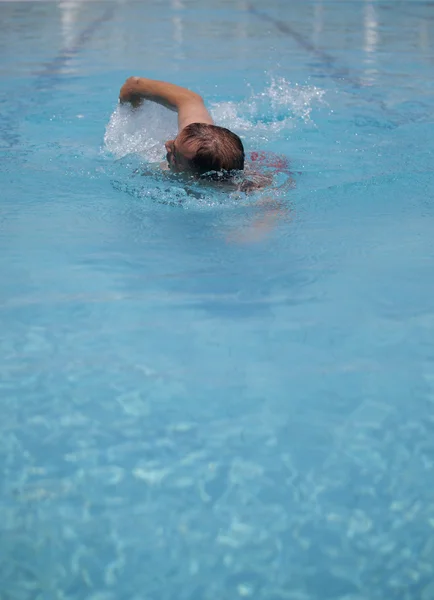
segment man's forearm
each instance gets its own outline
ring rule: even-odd
[[[134,106],[138,106],[144,98],[145,99],[156,102],[170,109],[178,112],[178,119],[179,129],[181,129],[190,123],[195,122],[213,123],[212,119],[205,107],[201,96],[194,92],[185,88],[171,83],[138,77],[130,77],[121,88],[119,98],[121,103],[129,102]]]
[[[202,100],[198,94],[180,86],[166,82],[139,77],[130,77],[121,88],[119,97],[121,102],[129,102],[136,99],[147,99],[161,104],[173,110],[178,110],[183,103],[188,102],[201,102]]]

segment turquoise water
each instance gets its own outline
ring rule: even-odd
[[[433,600],[434,594],[434,280],[433,276],[434,4],[430,2],[242,1],[205,2],[177,0],[170,2],[0,2],[0,190],[0,409],[0,600],[206,600],[248,598],[264,600]],[[217,121],[242,135],[247,151],[270,151],[290,158],[295,189],[269,190],[282,206],[276,219],[254,201],[208,191],[190,195],[182,184],[144,173],[147,164],[164,157],[163,141],[176,129],[173,115],[151,105],[134,115],[117,107],[116,98],[124,78],[134,74],[170,80],[201,92]]]

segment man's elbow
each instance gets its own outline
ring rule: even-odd
[[[195,92],[192,92],[194,96],[196,101],[201,103],[204,104],[204,100],[203,97]]]
[[[186,89],[184,95],[183,93],[182,101],[189,104],[204,105],[204,101],[202,97],[202,96],[195,92]]]

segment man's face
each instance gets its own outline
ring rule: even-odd
[[[190,161],[194,158],[196,151],[194,142],[183,142],[182,131],[174,140],[170,140],[165,143],[165,147],[167,152],[166,158],[169,168],[174,172],[180,172],[191,171],[191,166]]]

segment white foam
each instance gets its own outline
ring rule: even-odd
[[[151,102],[146,102],[143,106],[135,110],[125,105],[119,105],[111,116],[105,132],[104,141],[105,149],[119,158],[133,153],[140,154],[147,162],[157,162],[163,160],[165,153],[164,142],[175,137],[177,132],[177,115],[161,106]]]
[[[302,124],[313,124],[311,114],[314,106],[323,102],[324,91],[314,86],[304,86],[297,84],[292,84],[283,78],[273,78],[269,87],[258,93],[252,92],[249,98],[239,103],[229,102],[215,103],[211,105],[211,112],[217,123],[241,134],[247,134],[255,139],[258,135],[262,138],[266,137],[270,142],[270,134],[277,134],[294,128]]]

